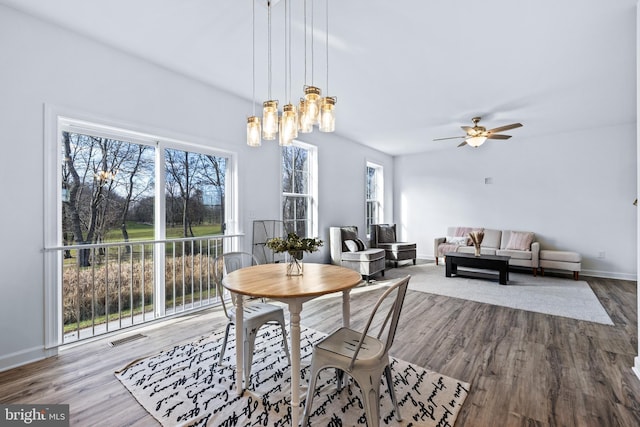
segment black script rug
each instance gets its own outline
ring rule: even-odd
[[[235,335],[230,334],[224,359],[220,365],[219,360],[223,332],[217,332],[191,343],[180,345],[150,357],[135,361],[116,373],[117,377],[145,409],[164,426],[291,426],[290,388],[291,372],[281,345],[280,327],[263,326],[257,338],[249,389],[238,397],[235,390]],[[396,422],[386,384],[381,384],[380,425],[407,426],[452,426],[469,390],[469,384],[425,369],[392,357],[392,373],[403,422]],[[366,425],[360,390],[352,380],[339,394],[336,388],[334,370],[326,369],[319,375],[318,392],[313,403],[314,411],[310,421],[310,426],[349,426]],[[302,327],[301,342],[301,400],[304,408],[313,345],[326,334]]]

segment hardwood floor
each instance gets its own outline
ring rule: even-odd
[[[449,376],[472,383],[470,393],[456,422],[456,426],[640,426],[640,381],[631,370],[637,350],[637,299],[636,282],[606,279],[582,278],[588,281],[616,325],[610,326],[534,313],[419,292],[408,292],[392,355]],[[107,343],[117,337],[102,339],[64,350],[56,357],[0,373],[0,403],[66,403],[70,405],[71,426],[152,426],[157,424],[118,381],[112,373],[137,357],[154,354],[175,344],[199,337],[224,326],[226,320],[218,310],[209,310],[201,314],[186,316],[123,335],[141,332],[147,337],[110,348]],[[341,325],[341,298],[335,297],[305,303],[302,324],[328,333]],[[361,326],[380,291],[372,289],[354,293],[352,297],[352,327]]]

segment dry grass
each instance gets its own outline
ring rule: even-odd
[[[152,304],[154,288],[154,267],[152,256],[145,257],[144,264],[140,259],[123,261],[107,261],[95,260],[91,267],[79,267],[75,265],[65,265],[63,272],[63,313],[65,325],[80,322],[110,313],[129,310]],[[201,292],[208,296],[215,295],[215,285],[211,276],[213,259],[205,255],[196,254],[173,258],[167,261],[165,268],[165,298],[167,305],[173,304],[174,300],[181,300],[183,295],[198,299]]]

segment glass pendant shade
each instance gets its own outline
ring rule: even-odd
[[[263,139],[268,140],[274,140],[278,131],[278,109],[277,111],[278,102],[274,100],[270,100],[263,103],[263,114],[262,131],[262,135]]]
[[[284,121],[280,119],[279,128],[279,145],[282,146],[288,146],[292,145],[293,139],[287,138],[287,137],[284,130]]]
[[[282,138],[288,141],[292,141],[294,139],[298,136],[298,121],[296,107],[292,104],[287,104],[283,106],[283,111],[281,120],[282,126],[281,125]]]
[[[474,137],[468,138],[465,140],[467,144],[475,148],[475,147],[479,147],[481,145],[486,141],[487,137],[481,136],[476,136]]]
[[[306,86],[304,91],[305,93],[305,99],[307,103],[307,120],[313,125],[319,123],[319,115],[321,90],[314,86]]]
[[[335,129],[335,105],[336,101],[335,97],[326,97],[322,99],[320,114],[319,130],[322,132],[333,132]]]
[[[247,118],[247,144],[252,147],[257,147],[261,145],[261,127],[260,120],[257,116],[252,116]]]
[[[313,128],[313,124],[311,122],[308,117],[308,105],[307,101],[301,97],[298,109],[298,126],[299,132],[304,133],[308,133],[312,132]]]

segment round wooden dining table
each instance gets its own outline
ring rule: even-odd
[[[291,386],[292,426],[299,426],[300,408],[300,322],[303,303],[320,296],[337,292],[343,292],[343,325],[348,327],[350,320],[350,290],[363,281],[359,272],[339,266],[327,264],[305,263],[303,276],[286,276],[286,263],[258,265],[239,269],[228,274],[223,280],[223,286],[232,292],[236,309],[236,383],[238,394],[243,393],[243,328],[237,326],[243,323],[243,297],[263,297],[286,303],[290,313],[291,357]]]

